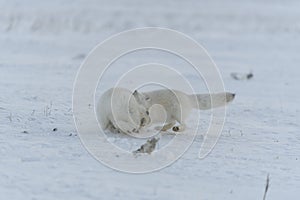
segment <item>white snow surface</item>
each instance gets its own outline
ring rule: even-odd
[[[264,0],[241,1],[235,0],[189,1],[142,1],[134,0],[126,1],[66,0],[40,1],[36,0],[22,1],[13,0],[9,1],[1,0],[0,27],[0,199],[168,199],[199,199],[203,200],[262,199],[265,187],[267,174],[270,174],[270,186],[266,199],[297,199],[300,195],[300,136],[299,129],[300,109],[299,104],[300,94],[299,87],[300,79],[299,58],[300,42],[300,1]],[[121,31],[148,26],[156,26],[174,29],[189,35],[206,48],[220,69],[227,91],[236,92],[236,100],[228,106],[226,122],[220,139],[210,155],[201,161],[197,156],[203,139],[200,133],[188,151],[172,165],[159,171],[147,174],[130,174],[119,172],[104,166],[90,155],[82,145],[76,131],[72,114],[72,90],[77,71],[83,59],[94,46],[108,37]],[[132,142],[130,137],[111,135],[109,139],[130,149],[143,143]],[[229,76],[231,72],[247,73],[252,71],[254,75],[252,80],[236,81]],[[157,55],[152,52],[144,60],[138,56],[130,56],[125,63],[129,64],[155,60]],[[195,123],[192,118],[198,112],[193,112],[187,123],[191,128]],[[193,74],[188,71],[182,71],[192,81],[196,81]],[[202,120],[201,124],[204,130],[209,120]],[[111,77],[104,82],[109,86]],[[166,134],[166,138],[171,138],[173,134]],[[111,74],[118,77],[117,70]],[[202,112],[203,116],[208,116],[208,112]],[[172,60],[175,65],[181,62]]]

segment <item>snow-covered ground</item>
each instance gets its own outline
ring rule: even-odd
[[[300,194],[300,139],[299,130],[300,108],[298,104],[300,98],[299,79],[300,21],[300,1],[267,0],[237,1],[239,0],[217,1],[137,1],[104,1],[66,0],[40,1],[36,0],[24,1],[1,1],[0,17],[0,199],[192,199],[262,199],[267,175],[270,174],[270,187],[266,199],[296,199]],[[206,48],[220,69],[227,90],[238,94],[235,100],[228,108],[226,122],[221,138],[211,154],[203,160],[196,158],[203,138],[199,136],[183,157],[169,167],[154,173],[135,175],[118,172],[106,167],[94,159],[83,147],[77,135],[72,115],[72,89],[77,71],[83,59],[94,46],[113,34],[125,30],[145,26],[158,26],[178,30],[192,37]],[[238,81],[231,78],[229,73],[236,72],[246,73],[253,71],[254,78],[250,80]],[[128,138],[120,137],[117,142],[129,142]],[[187,73],[193,82],[193,74]],[[188,124],[193,126],[193,119]],[[202,121],[204,127],[207,121]],[[156,57],[152,54],[151,59]]]

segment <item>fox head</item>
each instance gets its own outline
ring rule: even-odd
[[[148,110],[151,106],[151,98],[148,96],[135,90],[133,93],[133,95],[138,103],[141,105],[142,105]]]
[[[147,96],[141,93],[139,93],[136,89],[133,93],[133,97],[134,96],[136,100],[139,105],[139,108],[141,120],[141,126],[144,126],[150,124],[151,120],[149,114],[150,101],[151,99]]]

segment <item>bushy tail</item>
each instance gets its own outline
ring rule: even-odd
[[[189,95],[193,108],[202,110],[206,110],[218,107],[224,106],[228,103],[234,100],[235,94],[226,92],[226,93],[205,94],[203,94]]]

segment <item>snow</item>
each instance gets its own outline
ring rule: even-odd
[[[0,170],[0,199],[188,199],[262,199],[267,175],[270,174],[270,187],[266,199],[296,199],[300,194],[300,148],[299,121],[300,117],[299,96],[299,44],[300,24],[299,1],[268,0],[238,1],[233,0],[223,1],[136,1],[86,1],[82,0],[50,1],[1,1],[0,26]],[[178,30],[192,37],[206,48],[221,71],[227,91],[235,92],[238,96],[228,108],[226,121],[221,138],[209,156],[202,160],[198,159],[198,152],[203,139],[201,131],[191,147],[181,158],[172,165],[157,172],[137,175],[118,172],[106,167],[97,161],[86,151],[77,135],[72,114],[72,89],[76,74],[83,59],[94,46],[108,37],[121,31],[144,26],[158,26]],[[161,53],[148,52],[150,56],[130,56],[122,63],[127,66],[141,64],[147,61],[165,63],[169,65],[181,66],[183,62]],[[111,135],[110,140],[116,143],[133,149],[141,144],[122,136]],[[230,73],[247,73],[253,71],[254,79],[238,81],[231,78]],[[198,83],[193,74],[188,70],[183,72],[192,82]],[[191,127],[196,124],[192,117],[198,112],[193,112],[187,123]],[[208,120],[201,121],[201,129],[205,130]],[[201,112],[201,118],[209,117],[209,112]],[[110,74],[104,87],[109,87]],[[122,71],[112,71],[117,77]],[[173,138],[170,133],[165,138]],[[199,91],[204,89],[199,84]]]

